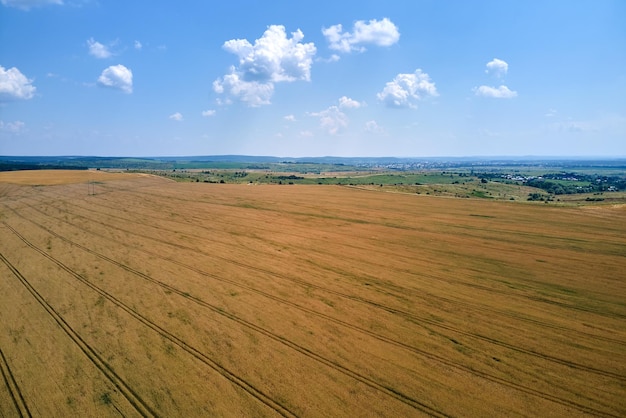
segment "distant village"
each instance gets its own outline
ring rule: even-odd
[[[526,176],[518,174],[505,174],[499,175],[500,178],[509,181],[525,183],[526,185],[539,188],[553,194],[591,193],[592,192],[613,192],[626,190],[626,180],[616,176],[607,176],[591,175],[571,173],[554,173],[537,176]]]

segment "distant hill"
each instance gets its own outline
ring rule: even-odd
[[[260,166],[270,164],[310,164],[361,167],[380,167],[403,170],[408,169],[458,167],[473,167],[507,165],[565,167],[608,167],[616,169],[626,169],[626,158],[540,157],[418,157],[412,158],[388,157],[291,157],[234,155],[210,155],[206,156],[128,157],[70,156],[0,156],[0,171],[18,170],[51,169],[57,168],[68,169],[104,168],[138,170],[188,169],[197,168],[254,168],[254,165]]]

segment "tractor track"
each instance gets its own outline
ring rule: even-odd
[[[159,416],[155,412],[113,369],[109,364],[105,362],[91,346],[85,342],[82,338],[44,298],[37,291],[15,266],[14,267],[4,255],[0,253],[0,259],[11,271],[14,275],[60,327],[66,334],[87,357],[96,368],[101,371],[129,402],[142,417],[155,417]]]
[[[232,383],[236,385],[280,415],[286,417],[294,417],[297,415],[291,411],[231,372],[185,342],[151,321],[123,303],[112,295],[96,286],[90,282],[81,275],[30,242],[12,227],[6,224],[4,224],[8,229],[28,246],[86,285],[97,293],[104,297],[129,314],[143,324],[190,354],[194,357],[220,374]],[[48,307],[50,306],[45,301],[17,270],[0,253],[0,259],[19,277],[32,293]],[[105,362],[100,359],[101,362],[105,364],[107,370],[112,370]],[[142,414],[144,416],[157,415],[152,411],[150,415]],[[94,362],[98,368],[105,372],[98,364]],[[64,320],[59,316],[62,323],[66,324]],[[52,312],[57,316],[56,312],[50,307]],[[79,340],[83,342],[81,338],[76,334]],[[128,388],[133,394],[132,389]]]
[[[472,310],[477,311],[494,313],[498,315],[504,316],[543,327],[566,332],[567,333],[626,346],[626,341],[614,338],[603,336],[569,328],[518,315],[518,314],[469,303],[433,294],[423,290],[417,291],[413,289],[402,288],[398,286],[384,282],[380,283],[381,287],[389,287],[399,294],[406,295],[407,291],[416,296],[421,297],[427,294],[429,298],[437,299],[443,302],[460,305]],[[174,223],[178,223],[187,226],[191,226],[191,222],[183,222],[154,216],[150,216],[150,218]],[[95,223],[95,221],[84,216],[53,206],[59,211],[86,219]],[[319,249],[307,248],[306,251],[314,252],[323,255],[334,255]],[[309,237],[304,237],[300,235],[280,230],[281,234],[301,238],[312,239]],[[443,279],[423,272],[419,274],[432,280],[445,280]],[[118,207],[103,205],[100,200],[99,206],[108,208],[114,210],[118,210]],[[200,229],[211,232],[217,229],[201,226]],[[541,297],[541,301],[551,305],[552,301]],[[117,217],[106,212],[105,216],[113,217],[122,220],[125,218]],[[268,231],[268,229],[257,226],[253,227],[263,231]],[[495,290],[481,286],[479,289],[493,291]],[[35,207],[29,206],[33,209],[43,214],[43,212]],[[371,282],[374,281],[379,285],[379,281],[375,279],[367,279]],[[460,284],[471,286],[476,285],[462,282]],[[397,253],[384,254],[398,257]],[[82,228],[66,221],[65,222],[78,228]],[[220,244],[229,245],[226,242],[218,241]],[[195,235],[190,235],[196,238],[203,238],[203,237]],[[453,282],[448,281],[453,284],[459,284],[458,280]],[[46,213],[45,215],[57,219],[61,220]],[[73,202],[76,207],[85,209],[77,205]],[[357,250],[361,247],[353,247]],[[147,217],[144,213],[143,218]],[[105,225],[101,221],[100,224]]]
[[[196,248],[141,234],[133,233],[135,235],[180,249],[185,251],[189,251],[218,259],[243,268],[286,280],[304,287],[319,290],[343,298],[368,305],[392,314],[398,315],[416,323],[426,323],[462,335],[480,340],[518,352],[575,369],[608,377],[626,382],[626,376],[616,373],[581,364],[564,359],[514,345],[483,335],[462,330],[423,316],[418,316],[407,311],[382,304],[369,299],[333,290],[299,279],[241,262],[201,251]],[[110,229],[115,229],[126,232],[121,228],[84,217],[91,222],[97,222]],[[26,219],[48,232],[62,239],[67,240],[49,229],[31,220]]]
[[[32,417],[32,415],[28,407],[10,368],[5,356],[0,348],[0,371],[11,398],[18,414],[21,418]],[[0,257],[2,257],[1,253]]]
[[[499,294],[507,296],[522,297],[537,302],[574,310],[591,313],[610,318],[626,319],[626,314],[622,314],[618,312],[608,312],[582,306],[576,306],[541,296],[537,296],[529,294],[521,294],[517,292],[512,292],[502,289],[496,289],[491,287],[465,281],[432,276],[421,271],[421,277],[427,277],[432,280],[446,282],[455,285],[461,285],[485,291]],[[129,220],[118,216],[91,209],[92,212],[96,212],[105,216],[121,220],[128,221]],[[174,223],[178,223],[189,226],[189,223],[168,219],[161,218],[152,216],[152,218]],[[135,220],[134,223],[141,224],[150,227],[154,227],[152,223]],[[395,253],[386,253],[381,250],[379,254],[396,257],[400,257]],[[187,233],[186,235],[201,239],[205,238],[196,235]],[[308,248],[307,251],[312,251],[325,254],[323,251]],[[102,205],[114,210],[119,210],[119,207],[114,207]],[[310,240],[310,237],[303,237],[296,234],[290,234],[298,237],[305,238]],[[54,206],[57,210],[71,212]],[[155,197],[161,197],[148,193],[142,193]],[[161,228],[169,232],[175,232],[169,229]],[[75,206],[80,207],[76,202],[72,202]],[[266,229],[255,226],[255,228],[262,230]],[[211,230],[203,226],[202,229]],[[622,346],[626,343],[621,341]],[[205,204],[212,204],[205,202],[201,202]],[[336,234],[341,235],[340,233],[334,232]],[[147,236],[136,234],[143,237]],[[66,199],[67,195],[62,197]],[[145,214],[141,217],[145,218]]]
[[[177,289],[105,256],[92,252],[103,259],[123,269],[170,291],[193,301],[217,314],[221,315],[289,347],[308,357],[387,395],[392,397],[413,408],[435,417],[447,417],[450,416],[429,406],[396,389],[384,385],[349,369],[334,361],[325,358],[304,347],[261,327],[227,312],[220,308]],[[9,225],[4,225],[27,245],[44,256],[67,272],[150,328],[215,370],[256,398],[283,416],[296,416],[296,414],[279,404],[268,396],[211,359],[207,356],[128,306],[112,295],[90,282],[78,273],[30,242]],[[79,244],[72,244],[83,249],[87,249]]]
[[[522,385],[518,384],[479,370],[453,362],[441,356],[375,333],[371,331],[267,293],[260,290],[204,271],[177,261],[143,249],[130,246],[135,251],[139,251],[188,269],[204,276],[230,284],[279,302],[345,327],[367,335],[378,340],[407,350],[453,368],[475,375],[484,379],[534,396],[588,413],[600,416],[614,416],[616,415],[574,402]],[[300,347],[282,337],[239,318],[232,314],[228,314],[218,307],[209,304],[201,299],[191,295],[99,253],[70,240],[58,234],[42,225],[15,212],[15,214],[30,222],[59,239],[69,244],[98,257],[142,278],[189,299],[200,305],[258,331],[266,335],[265,332],[272,334],[270,337],[299,351],[303,349],[307,354],[312,352],[304,347]],[[440,323],[431,319],[420,317],[365,299],[327,289],[304,282],[298,281],[300,285],[314,287],[320,290],[346,298],[371,305],[385,311],[408,318],[419,323],[425,323],[473,338],[478,338],[509,349],[538,357],[548,361],[554,361],[553,357],[547,356],[487,337],[457,329]],[[591,373],[595,373],[625,381],[626,377],[616,374],[574,363],[557,358],[557,363]],[[90,234],[99,235],[76,226],[74,226]],[[331,363],[333,362],[313,353],[318,357]],[[182,248],[186,250],[192,250],[188,247]],[[243,265],[244,267],[253,268],[252,266]],[[268,273],[261,269],[257,269],[262,272]],[[12,230],[11,226],[5,225]]]
[[[326,218],[353,223],[365,223],[404,230],[409,230],[421,233],[423,229],[415,226],[399,225],[389,222],[377,222],[365,221],[356,218],[336,217],[308,212],[294,211],[280,211],[266,207],[255,207],[255,209],[267,212],[286,213],[297,216],[302,216],[326,219]],[[217,203],[204,200],[199,201],[178,196],[174,197],[164,196],[160,194],[142,191],[141,195],[155,197],[161,199],[167,199],[171,201],[196,203],[217,206],[241,208],[246,206],[229,203]],[[498,232],[502,234],[507,235],[511,233],[531,239],[535,242],[540,238],[547,238],[561,242],[570,243],[572,239],[565,240],[564,238],[547,235],[520,231],[500,230],[493,231]],[[106,185],[102,185],[107,191],[105,194],[118,191],[123,192],[133,192],[133,194],[138,195],[134,190],[127,189],[123,190]],[[548,249],[554,248],[554,245],[543,245]],[[479,230],[479,228],[468,227],[465,229],[474,230]],[[148,187],[140,187],[144,190]],[[378,211],[384,213],[384,211]],[[473,235],[467,235],[473,237]],[[580,240],[577,241],[585,242]]]

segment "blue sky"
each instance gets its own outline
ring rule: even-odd
[[[69,0],[0,0],[0,155],[164,156],[234,154],[288,156],[389,156],[412,157],[445,156],[626,156],[626,2],[621,0],[553,1],[370,1],[260,2],[154,1],[148,2]]]

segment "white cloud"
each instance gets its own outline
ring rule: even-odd
[[[313,43],[300,43],[304,36],[300,29],[292,33],[292,37],[288,38],[283,25],[272,25],[265,31],[263,35],[252,44],[247,39],[235,39],[227,41],[222,45],[225,50],[238,56],[239,60],[238,66],[231,66],[230,73],[214,81],[213,88],[216,93],[227,93],[251,106],[258,106],[270,103],[270,99],[274,90],[274,83],[283,82],[291,82],[299,80],[310,81],[310,71],[316,49]]]
[[[302,137],[306,137],[309,138],[314,136],[313,132],[309,131],[302,131],[298,134]]]
[[[289,115],[283,116],[284,120],[291,122],[295,122],[296,120],[295,116],[291,114]]]
[[[128,94],[132,93],[133,81],[133,75],[131,70],[120,64],[118,65],[110,66],[104,70],[98,79],[98,84],[102,86],[118,89]]]
[[[0,65],[0,101],[15,99],[31,99],[34,95],[36,89],[32,84],[32,80],[29,79],[15,67],[5,70],[5,68]]]
[[[365,47],[361,45],[371,44],[379,46],[389,46],[394,44],[399,41],[400,34],[396,25],[387,18],[385,18],[380,21],[374,19],[367,22],[361,20],[354,23],[353,32],[343,32],[343,28],[341,24],[334,25],[328,28],[323,28],[322,33],[326,38],[329,43],[329,48],[335,50],[345,53],[353,51],[365,52]]]
[[[210,117],[215,115],[216,113],[216,111],[211,109],[212,110],[206,110],[202,112],[202,116],[205,117]]]
[[[0,120],[0,131],[3,131],[15,134],[18,133],[24,129],[25,125],[25,123],[21,121],[7,122],[6,124],[5,122]]]
[[[339,108],[356,109],[364,106],[364,103],[359,102],[350,98],[344,96],[339,99]]]
[[[398,108],[411,107],[415,107],[413,101],[422,99],[427,96],[438,96],[435,84],[430,78],[427,73],[423,73],[421,69],[417,69],[414,73],[402,74],[398,74],[391,82],[387,82],[383,91],[377,94],[377,98],[388,106]]]
[[[498,77],[501,77],[507,74],[508,70],[508,63],[504,61],[497,58],[495,58],[486,64],[487,69],[484,71],[488,74],[494,75]]]
[[[320,58],[316,60],[319,61],[328,63],[340,61],[340,56],[336,54],[332,54],[329,58]]]
[[[377,122],[373,120],[365,122],[365,129],[367,132],[379,134],[383,134],[385,133],[384,129],[380,126],[379,126]]]
[[[183,120],[183,116],[180,112],[176,112],[176,113],[170,115],[168,118],[175,121],[179,122]]]
[[[24,10],[29,10],[34,7],[44,6],[49,4],[62,5],[64,1],[60,0],[1,0],[1,3],[5,6],[18,8]]]
[[[552,117],[556,116],[558,112],[557,111],[556,109],[550,108],[545,115],[547,117]]]
[[[223,100],[220,98],[216,98],[215,100],[218,106],[227,106],[231,104],[232,104],[232,100],[228,99]],[[215,81],[213,84],[215,90]]]
[[[517,96],[517,92],[510,90],[507,86],[503,85],[498,87],[494,87],[482,85],[473,89],[476,95],[478,96],[494,98],[513,98]]]
[[[233,97],[245,103],[249,106],[254,107],[270,104],[270,99],[274,90],[274,84],[270,82],[264,83],[253,81],[249,82],[241,79],[239,74],[234,72],[226,75],[221,79],[213,81],[213,88],[215,92],[220,94],[226,92]],[[222,103],[230,104],[230,100],[227,100]]]
[[[328,132],[329,134],[334,135],[338,133],[341,129],[347,127],[348,123],[347,116],[336,106],[330,106],[329,108],[320,112],[314,112],[309,114],[315,117],[319,117],[320,121],[320,126]]]
[[[505,85],[501,85],[497,87],[482,85],[478,87],[474,87],[473,91],[478,96],[494,98],[513,98],[517,96],[517,92],[511,90]],[[493,60],[487,63],[485,73],[495,76],[502,79],[508,72],[508,63],[495,57]]]
[[[134,42],[134,48],[137,50],[141,50],[143,46],[142,45],[140,41],[136,40]]]
[[[87,42],[89,49],[89,54],[97,58],[102,59],[108,58],[113,56],[108,47],[94,40],[94,38],[90,38]]]

